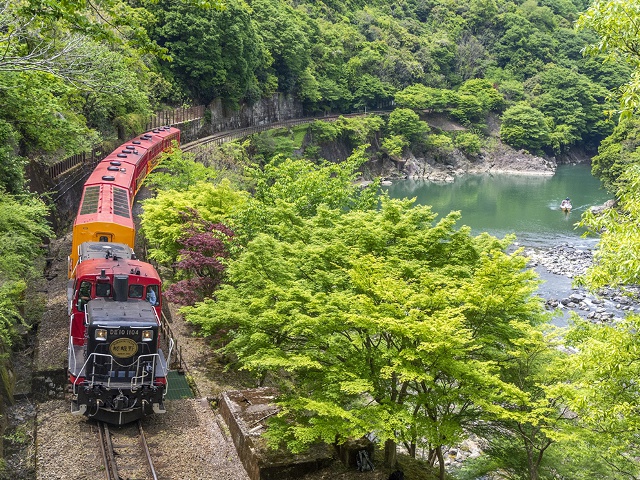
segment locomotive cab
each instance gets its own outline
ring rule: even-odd
[[[85,331],[85,345],[69,344],[69,373],[73,389],[72,412],[80,414],[113,424],[122,424],[130,422],[152,413],[164,413],[164,398],[166,391],[167,361],[160,346],[159,337],[159,321],[156,310],[149,302],[142,300],[127,300],[127,276],[117,276],[114,283],[115,298],[95,298],[86,304]]]
[[[145,300],[155,307],[157,315],[161,316],[162,303],[161,282],[158,272],[150,264],[136,260],[132,250],[128,246],[121,244],[108,244],[91,243],[81,245],[80,254],[81,261],[77,265],[74,278],[68,281],[67,291],[68,311],[70,318],[70,336],[75,344],[81,345],[85,343],[85,307],[92,299],[101,298],[112,298],[115,291],[115,276],[126,276],[128,280],[128,292],[121,292],[121,298],[127,297],[131,300]]]

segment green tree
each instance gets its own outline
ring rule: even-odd
[[[382,102],[392,98],[396,89],[391,85],[370,74],[365,74],[358,77],[354,82],[353,92],[354,106],[357,108],[376,108]]]
[[[613,193],[615,193],[620,183],[619,176],[632,164],[640,162],[640,153],[639,149],[640,145],[640,119],[636,117],[625,117],[616,125],[611,135],[604,139],[598,147],[598,154],[592,158],[592,173],[603,181],[604,186]]]
[[[168,51],[173,61],[162,63],[162,67],[197,99],[208,104],[213,98],[222,97],[231,107],[237,107],[240,101],[244,99],[254,101],[260,98],[260,88],[258,83],[257,74],[265,71],[268,64],[267,54],[249,13],[245,3],[230,0],[223,11],[201,9],[194,7],[188,8],[178,3],[165,1],[159,3],[160,8],[157,12],[158,24],[153,31],[153,37],[156,42]]]
[[[286,226],[288,219],[299,216],[305,218],[314,216],[320,204],[346,211],[353,209],[358,210],[370,208],[377,203],[377,188],[380,182],[373,182],[370,186],[362,188],[354,182],[359,175],[358,169],[369,159],[365,154],[366,144],[355,151],[346,161],[339,163],[323,162],[319,165],[304,159],[284,159],[276,157],[262,169],[256,167],[247,169],[246,173],[254,185],[255,193],[243,210],[235,216],[234,230],[246,242],[262,231],[275,235],[286,235]]]
[[[87,127],[85,118],[79,113],[76,107],[76,91],[71,85],[65,84],[63,80],[48,74],[36,72],[0,73],[0,83],[2,87],[0,97],[1,116],[10,124],[15,132],[12,136],[14,141],[18,140],[18,153],[25,155],[36,155],[44,153],[61,152],[65,154],[77,153],[93,146],[100,136]]]
[[[24,170],[25,160],[17,155],[18,147],[18,140],[19,136],[9,123],[0,118],[0,191],[12,194],[22,193],[25,186]]]
[[[398,106],[408,108],[415,110],[427,110],[437,112],[443,112],[452,104],[453,96],[453,92],[447,90],[428,87],[420,84],[416,84],[407,87],[401,91],[397,92],[394,97],[395,102]]]
[[[604,114],[606,90],[595,84],[585,76],[568,68],[548,64],[542,71],[525,82],[525,88],[531,96],[529,100],[532,106],[543,112],[545,116],[553,119],[556,126],[568,126],[565,143],[569,146],[579,141],[589,145],[594,145],[611,132],[613,126],[612,122],[607,122]]]
[[[434,155],[438,161],[445,162],[447,158],[454,150],[454,143],[451,137],[445,134],[432,134],[427,137],[426,145]]]
[[[91,62],[91,57],[83,50],[86,41],[105,41],[115,47],[142,51],[147,53],[162,54],[162,50],[149,39],[147,29],[153,17],[145,8],[134,6],[122,0],[99,0],[93,3],[75,1],[63,2],[44,0],[28,0],[21,2],[10,2],[2,0],[0,4],[0,41],[6,54],[0,62],[0,71],[23,72],[27,71],[52,74],[66,81],[83,83],[87,75],[86,62]]]
[[[21,324],[26,325],[23,316],[25,301],[25,292],[28,281],[39,275],[35,268],[35,259],[42,254],[42,242],[46,239],[52,237],[53,233],[47,221],[48,209],[42,201],[32,196],[14,197],[0,190],[0,381],[8,394],[12,394],[11,378],[7,372],[12,368],[9,360],[12,347],[18,335],[17,327]]]
[[[549,389],[566,378],[564,361],[567,354],[562,348],[561,330],[550,330],[546,328],[531,327],[531,332],[505,352],[510,358],[509,367],[504,370],[504,377],[528,394],[526,401],[511,406],[512,416],[477,423],[470,429],[487,443],[480,458],[464,463],[462,479],[470,479],[487,474],[503,475],[508,478],[531,480],[567,475],[571,476],[577,464],[568,450],[569,442],[579,431],[573,418],[561,396],[549,393]]]
[[[554,387],[553,393],[562,397],[569,409],[577,415],[577,420],[583,428],[582,438],[593,459],[607,466],[609,473],[605,478],[637,478],[640,473],[640,466],[637,459],[640,452],[636,434],[640,428],[640,416],[636,407],[640,400],[638,390],[635,386],[640,372],[640,359],[638,352],[640,317],[632,313],[625,319],[613,324],[596,324],[574,317],[574,324],[566,336],[566,344],[575,349],[575,353],[566,357],[564,368],[570,378]]]
[[[483,113],[484,113],[481,99],[474,95],[456,92],[453,96],[453,102],[454,106],[451,110],[451,115],[461,123],[468,126],[472,124],[480,122],[484,117]]]
[[[383,199],[381,210],[346,212],[319,207],[317,215],[305,220],[296,215],[288,216],[277,237],[259,233],[228,269],[229,282],[218,291],[215,299],[184,310],[187,319],[209,334],[230,327],[226,352],[237,355],[240,366],[281,386],[281,415],[270,424],[268,438],[272,444],[283,444],[298,452],[314,441],[339,442],[374,431],[385,447],[387,462],[394,463],[396,442],[404,442],[414,450],[423,445],[433,450],[432,463],[439,463],[440,478],[444,478],[443,445],[453,445],[461,439],[466,425],[488,415],[494,418],[505,413],[503,405],[526,399],[516,387],[501,380],[501,362],[509,362],[508,346],[529,335],[528,327],[540,310],[540,302],[531,296],[537,285],[531,272],[523,269],[526,261],[517,253],[510,255],[501,252],[508,245],[486,235],[473,239],[466,228],[454,229],[459,214],[453,213],[433,225],[435,216],[428,207],[414,207],[411,202]]]
[[[88,59],[84,64],[87,72],[84,77],[84,82],[88,87],[76,93],[82,102],[80,111],[86,120],[88,126],[99,131],[106,137],[113,137],[117,135],[120,139],[129,139],[145,129],[153,108],[163,98],[168,97],[169,87],[168,82],[162,79],[147,66],[148,60],[132,49],[118,49],[105,44],[94,42],[86,42],[81,51],[87,55]],[[77,100],[74,95],[71,99],[74,104]]]
[[[480,152],[483,145],[483,141],[477,134],[470,132],[462,132],[457,134],[454,138],[454,145],[461,150],[466,153],[470,155],[476,155]]]
[[[381,143],[381,149],[390,157],[396,160],[400,160],[405,147],[409,146],[410,142],[402,135],[391,135],[391,136],[384,138]]]
[[[527,102],[519,102],[505,111],[502,116],[502,121],[500,129],[500,138],[506,143],[516,148],[525,148],[538,152],[548,145],[550,132],[545,120],[544,114],[540,111],[532,107]]]
[[[315,94],[309,97],[313,93],[309,83],[313,77],[309,69],[310,63],[310,35],[313,25],[302,12],[296,10],[286,3],[275,0],[251,0],[252,17],[259,26],[256,32],[261,39],[271,61],[269,67],[278,80],[278,90],[284,92],[301,92],[309,100],[315,100]]]
[[[599,240],[594,255],[594,262],[582,279],[591,288],[595,290],[605,286],[631,285],[640,283],[640,235],[640,221],[638,210],[640,203],[640,159],[636,154],[637,163],[629,165],[619,178],[620,186],[616,193],[618,200],[616,208],[607,209],[603,214],[598,215],[590,210],[583,215],[580,225],[588,227],[591,231],[599,234]]]
[[[603,55],[606,62],[626,62],[634,69],[627,84],[623,85],[617,92],[620,102],[618,111],[624,118],[637,113],[640,103],[640,52],[637,46],[640,36],[640,9],[637,3],[629,0],[606,0],[593,3],[579,18],[577,24],[578,28],[594,30],[598,35],[599,39],[586,48],[586,54]]]
[[[23,280],[31,277],[34,273],[32,269],[32,262],[41,252],[42,241],[54,235],[46,220],[49,210],[42,201],[34,197],[27,196],[23,198],[11,196],[0,191],[0,234],[2,240],[0,250],[0,280]]]
[[[491,111],[500,112],[505,106],[505,101],[503,96],[488,79],[470,79],[461,85],[457,92],[460,94],[475,96],[482,106],[484,116]]]
[[[184,215],[194,210],[204,222],[217,223],[225,223],[235,212],[242,210],[247,201],[247,194],[233,188],[228,180],[223,179],[218,186],[208,182],[198,182],[181,191],[171,190],[159,191],[156,197],[148,199],[143,202],[143,212],[140,218],[142,231],[149,245],[148,257],[167,267],[172,266],[178,259],[180,247],[179,239],[185,234],[186,225],[183,221]]]
[[[499,66],[524,79],[536,74],[543,66],[554,58],[557,42],[549,33],[539,28],[530,21],[520,12],[509,12],[501,15],[501,23],[505,29],[494,48],[495,53]]]
[[[413,142],[417,142],[424,141],[425,134],[430,131],[428,124],[420,119],[417,113],[410,109],[404,108],[395,108],[389,115],[387,126],[389,132],[393,135],[402,135],[410,141]]]
[[[350,145],[354,150],[365,144],[376,144],[378,136],[384,125],[384,119],[377,115],[367,115],[360,117],[340,117],[335,121],[336,127],[340,129],[342,137],[349,142]]]
[[[160,167],[152,172],[145,181],[145,185],[156,191],[170,190],[179,191],[184,191],[192,187],[199,182],[210,182],[218,177],[218,173],[215,169],[206,166],[202,163],[194,161],[193,154],[185,153],[178,148],[174,148],[173,152],[163,154],[160,158]]]

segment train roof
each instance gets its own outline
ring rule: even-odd
[[[135,174],[135,167],[131,164],[126,164],[122,165],[121,162],[114,162],[119,164],[117,165],[112,165],[113,162],[109,159],[114,158],[110,155],[104,160],[98,164],[85,183],[85,189],[93,185],[98,185],[106,183],[118,186],[129,191],[132,183],[132,179]]]
[[[125,302],[121,302],[110,299],[101,298],[97,298],[89,301],[86,306],[87,316],[90,324],[101,326],[103,325],[112,328],[118,326],[147,327],[157,326],[158,320],[154,307],[148,302],[144,300],[128,300]]]
[[[103,159],[98,165],[104,165],[109,171],[126,171],[135,167],[142,158],[144,158],[144,155],[148,150],[151,145],[140,148],[137,147],[133,148],[128,148],[130,144],[125,144],[112,152]]]
[[[160,277],[154,266],[146,262],[133,259],[119,258],[115,260],[112,258],[92,258],[79,263],[75,272],[75,278],[79,279],[89,277],[95,278],[101,275],[103,270],[106,276],[119,275],[125,275],[130,276],[129,283],[144,283],[160,283]]]
[[[145,134],[150,135],[162,138],[166,138],[180,132],[178,128],[167,126],[162,126],[164,127],[159,127],[151,130]]]
[[[79,255],[80,261],[83,261],[91,259],[122,259],[131,260],[136,258],[135,254],[132,248],[126,244],[121,243],[101,242],[84,242],[79,247]]]
[[[131,218],[130,197],[129,190],[112,184],[103,184],[85,186],[78,214],[74,222],[75,225],[79,224],[100,221],[133,227],[133,219]]]

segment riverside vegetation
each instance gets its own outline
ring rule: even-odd
[[[638,476],[637,314],[613,323],[596,324],[576,318],[568,330],[551,330],[544,308],[535,295],[537,281],[519,250],[508,254],[511,240],[474,235],[458,226],[455,212],[438,220],[428,208],[377,196],[376,181],[364,189],[353,184],[376,160],[402,163],[409,154],[422,153],[442,164],[454,153],[472,157],[488,146],[488,119],[499,117],[499,138],[513,147],[546,156],[563,156],[576,147],[594,153],[593,170],[616,196],[618,205],[603,215],[587,214],[582,223],[601,235],[594,266],[579,280],[590,287],[638,283],[639,130],[638,126],[638,5],[628,0],[607,0],[590,6],[583,0],[536,1],[474,0],[461,5],[443,0],[318,2],[273,0],[209,2],[130,2],[103,0],[84,9],[84,4],[38,0],[0,1],[0,42],[10,54],[0,59],[0,169],[3,247],[0,281],[2,376],[7,396],[11,395],[10,351],[20,347],[22,327],[38,321],[37,312],[25,308],[25,279],[39,275],[34,267],[41,242],[52,235],[46,224],[47,204],[30,193],[25,177],[25,164],[74,154],[102,139],[127,138],[140,131],[147,115],[161,104],[204,103],[219,97],[230,110],[277,91],[296,97],[308,111],[364,109],[392,100],[398,108],[386,116],[314,125],[291,138],[265,134],[220,148],[203,164],[176,153],[152,179],[155,197],[146,201],[141,226],[169,287],[167,297],[186,306],[182,314],[230,358],[229,367],[247,369],[259,383],[279,386],[282,416],[274,417],[266,440],[298,452],[317,440],[337,442],[373,432],[391,465],[400,446],[411,455],[422,452],[439,477],[475,478],[484,474],[528,478],[634,478]],[[473,434],[483,442],[483,454],[454,472],[445,472],[445,450]],[[421,114],[441,113],[466,126],[464,132],[431,131]],[[339,162],[326,162],[328,144],[348,149]]]

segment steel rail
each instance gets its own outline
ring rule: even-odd
[[[105,470],[105,476],[106,480],[121,480],[121,478],[117,462],[115,449],[125,447],[125,444],[115,448],[111,438],[111,433],[108,426],[105,422],[98,422],[100,440],[100,444],[103,462]],[[150,451],[142,425],[142,423],[139,419],[136,423],[139,439],[139,443],[138,448],[142,448],[150,476],[154,480],[158,480],[158,476],[152,459]],[[124,465],[126,471],[129,465]],[[125,454],[125,458],[132,454]],[[135,455],[139,458],[139,454]]]
[[[150,453],[144,432],[142,427],[142,423],[139,419],[137,423],[139,431],[141,443],[145,454],[150,471],[153,480],[158,480],[158,479],[152,459]]]
[[[102,453],[105,470],[105,476],[106,480],[119,480],[120,478],[118,472],[117,465],[113,448],[113,445],[111,441],[110,432],[107,424],[103,422],[98,422],[100,441],[100,445]]]

